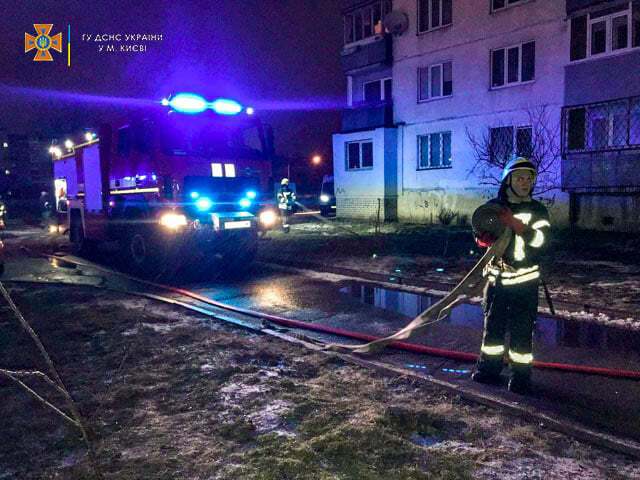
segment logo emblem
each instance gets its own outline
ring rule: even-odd
[[[37,62],[40,61],[53,61],[53,58],[49,50],[52,48],[58,52],[62,52],[62,32],[50,37],[49,33],[52,31],[53,24],[33,24],[37,34],[35,37],[25,32],[25,53],[37,48],[37,51],[33,60]]]

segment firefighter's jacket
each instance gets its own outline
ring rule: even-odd
[[[538,283],[540,276],[540,262],[548,246],[550,225],[548,211],[546,207],[538,201],[532,200],[528,202],[514,203],[493,199],[488,203],[496,203],[511,210],[514,216],[530,228],[521,235],[514,234],[511,241],[501,259],[494,260],[485,267],[484,275],[490,282],[507,287],[511,286]]]
[[[294,202],[295,202],[296,198],[295,192],[294,192],[287,187],[283,187],[278,191],[277,197],[279,209],[288,211],[288,212],[292,211]]]

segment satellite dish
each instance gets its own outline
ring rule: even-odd
[[[409,24],[409,20],[406,14],[402,12],[396,10],[390,12],[384,17],[383,22],[386,31],[394,35],[400,35],[407,30]]]

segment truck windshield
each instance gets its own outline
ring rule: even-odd
[[[168,124],[161,129],[160,136],[164,151],[170,154],[184,154],[211,155],[230,158],[241,156],[248,158],[258,158],[264,155],[264,144],[262,132],[257,123],[249,124],[235,124],[227,125],[222,122],[200,122],[194,121],[190,123],[181,121]]]
[[[186,197],[191,198],[198,196],[206,196],[212,199],[230,194],[236,195],[238,194],[244,196],[247,192],[252,191],[257,192],[258,188],[258,179],[247,177],[214,177],[192,176],[186,176],[184,182],[184,193]]]

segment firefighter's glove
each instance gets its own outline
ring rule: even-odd
[[[499,212],[498,217],[501,223],[505,226],[511,229],[515,234],[521,235],[526,232],[529,228],[520,219],[515,218],[511,210],[507,208],[504,208]]]
[[[495,242],[497,240],[496,237],[491,234],[487,232],[486,232],[476,235],[475,239],[478,246],[484,248],[488,248],[492,246]]]

